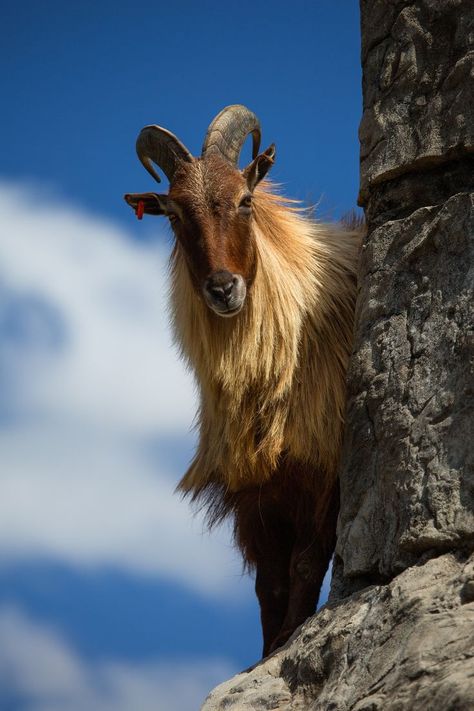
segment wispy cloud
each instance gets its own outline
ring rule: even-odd
[[[138,243],[114,224],[94,218],[31,187],[0,184],[0,376],[2,388],[0,443],[2,466],[0,481],[0,560],[44,556],[76,565],[114,565],[134,572],[165,575],[209,593],[233,587],[241,568],[225,532],[203,540],[200,519],[191,524],[190,508],[172,493],[177,475],[168,459],[150,456],[149,441],[171,438],[189,447],[189,430],[196,406],[192,384],[172,348],[166,313],[166,249],[155,242]]]
[[[195,408],[191,378],[185,375],[170,342],[166,309],[166,248],[155,243],[139,244],[116,225],[90,216],[31,188],[0,184],[0,287],[2,291],[2,359],[16,385],[15,398],[22,397],[22,405],[52,417],[75,417],[105,428],[123,429],[128,433],[184,431],[190,425]],[[16,332],[6,330],[15,317],[17,321]]]
[[[212,659],[163,662],[153,661],[131,664],[116,660],[94,662],[83,660],[57,630],[30,619],[18,608],[5,606],[0,612],[0,707],[5,699],[17,699],[18,706],[33,711],[129,711],[136,708],[142,711],[195,711],[213,686],[237,672],[226,660]]]

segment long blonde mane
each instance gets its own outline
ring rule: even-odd
[[[313,466],[323,475],[333,479],[339,455],[345,404],[345,375],[352,342],[357,257],[361,231],[349,230],[335,224],[320,224],[292,204],[269,191],[268,184],[255,190],[253,226],[257,255],[257,273],[243,309],[236,317],[225,319],[213,314],[193,287],[182,248],[176,245],[171,262],[171,304],[175,335],[183,355],[194,371],[200,388],[200,407],[198,417],[200,437],[197,452],[179,486],[181,490],[197,495],[210,485],[219,484],[230,492],[270,480],[283,456]]]

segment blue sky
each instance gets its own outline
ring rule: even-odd
[[[192,421],[196,402],[192,379],[177,360],[166,323],[166,264],[172,238],[164,221],[150,217],[138,223],[122,200],[123,193],[156,189],[135,156],[134,141],[142,125],[156,122],[174,131],[194,154],[199,153],[206,128],[216,113],[228,103],[244,103],[257,113],[262,123],[263,144],[277,143],[277,160],[272,174],[287,195],[317,204],[320,218],[335,218],[355,206],[358,186],[357,128],[361,113],[358,10],[356,2],[241,2],[237,5],[213,2],[139,5],[123,2],[26,2],[2,10],[2,149],[0,155],[0,504],[0,709],[7,711],[58,711],[142,709],[193,711],[212,685],[258,659],[261,633],[251,580],[243,576],[226,528],[209,535],[172,491],[193,452]]]

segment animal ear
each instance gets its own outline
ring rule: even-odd
[[[271,144],[264,152],[260,154],[244,169],[243,174],[247,182],[248,187],[250,191],[253,191],[256,186],[265,176],[273,164],[274,163],[276,151],[275,144]]]
[[[150,193],[135,193],[133,194],[125,194],[124,199],[132,208],[140,219],[143,214],[157,215],[161,215],[165,214],[167,209],[168,195],[164,194]]]

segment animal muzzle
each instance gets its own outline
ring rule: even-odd
[[[244,303],[246,295],[246,284],[244,278],[240,275],[231,273],[225,270],[221,270],[213,273],[210,277],[206,279],[203,290],[204,296],[207,304],[218,316],[228,317],[236,315],[241,309]]]

